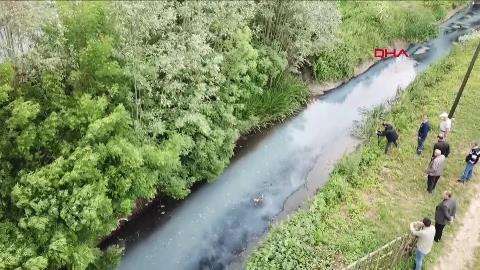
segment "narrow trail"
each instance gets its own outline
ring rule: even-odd
[[[464,216],[458,225],[460,227],[451,241],[444,249],[441,256],[432,268],[434,270],[463,270],[470,269],[471,265],[475,262],[475,250],[480,247],[480,216],[477,214],[480,213],[480,183],[470,183],[471,187],[475,190],[475,195],[472,199]]]

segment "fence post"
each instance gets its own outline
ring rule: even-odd
[[[402,236],[399,242],[400,243],[397,249],[396,255],[392,261],[391,267],[397,264],[399,258],[402,257],[403,257],[403,252],[404,246],[407,238],[404,234],[404,236]]]

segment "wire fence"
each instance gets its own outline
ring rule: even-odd
[[[415,247],[416,241],[416,237],[410,234],[403,235],[405,236],[398,237],[376,250],[370,253],[344,268],[344,270],[380,270],[384,269],[386,270],[395,269],[401,261],[403,261],[410,257],[411,254]]]

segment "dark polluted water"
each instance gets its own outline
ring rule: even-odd
[[[158,209],[148,210],[135,221],[135,225],[124,240],[126,251],[119,268],[123,270],[164,269],[243,269],[245,255],[267,231],[272,221],[295,210],[328,180],[328,175],[334,163],[346,153],[350,152],[359,142],[351,136],[351,129],[355,122],[361,119],[361,111],[382,104],[395,97],[398,90],[404,89],[429,65],[449,53],[453,42],[471,28],[479,24],[480,18],[478,12],[463,12],[455,15],[441,26],[441,36],[426,43],[409,48],[410,55],[422,46],[428,48],[422,57],[416,59],[403,57],[379,62],[365,73],[309,104],[299,115],[277,126],[247,149],[241,156],[235,159],[215,182],[203,185],[164,217],[164,212]],[[255,204],[255,198],[263,198]]]

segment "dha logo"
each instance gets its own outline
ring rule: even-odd
[[[374,51],[374,57],[382,59],[385,58],[392,56],[393,57],[398,57],[402,55],[406,56],[404,57],[409,57],[408,53],[406,50],[402,49],[398,51],[395,49],[394,49],[390,51],[386,48],[375,48]]]

